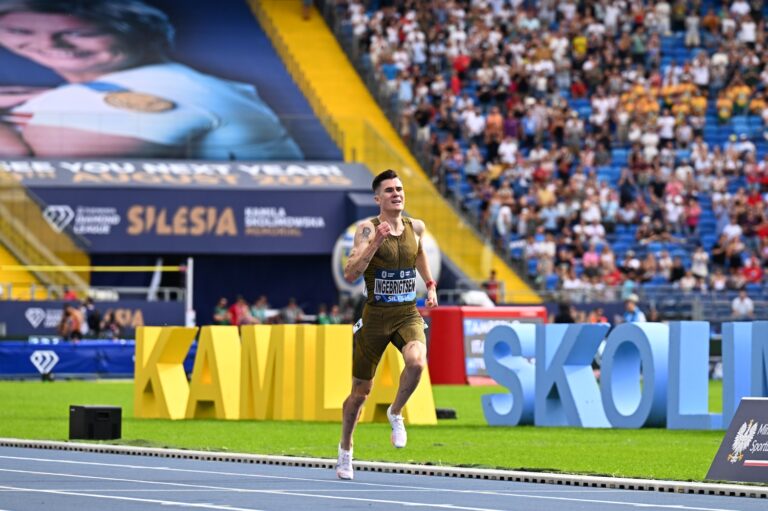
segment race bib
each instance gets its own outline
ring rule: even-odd
[[[380,270],[376,271],[374,283],[374,301],[381,303],[396,303],[413,302],[416,298],[416,269]]]

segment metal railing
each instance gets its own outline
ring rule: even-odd
[[[14,300],[25,299],[32,301],[63,300],[67,292],[74,293],[80,300],[88,297],[100,302],[106,302],[130,299],[137,299],[146,300],[150,291],[149,287],[133,286],[95,286],[73,287],[52,284],[46,285],[6,282],[0,282],[0,301],[11,300],[12,294],[16,293]],[[184,301],[186,296],[185,288],[175,287],[159,287],[154,291],[158,301],[170,302],[175,301]]]
[[[22,264],[69,265],[89,265],[89,259],[84,250],[88,242],[66,230],[58,231],[53,229],[43,216],[43,208],[35,197],[11,175],[5,172],[0,172],[0,241]],[[41,271],[33,274],[44,284],[79,286],[87,286],[87,278],[72,272],[63,272],[53,273]]]

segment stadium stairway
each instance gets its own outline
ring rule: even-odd
[[[58,271],[38,271],[26,276],[24,271],[12,271],[2,270],[2,266],[27,265],[37,265],[57,267],[72,266],[90,266],[90,257],[66,232],[58,232],[52,229],[43,217],[40,204],[25,187],[5,173],[0,171],[0,247],[9,257],[0,259],[0,283],[12,282],[20,287],[24,284],[35,283],[41,289],[48,285],[67,286],[76,290],[85,290],[89,287],[90,274],[86,272]],[[28,291],[20,291],[23,298],[30,298]],[[35,298],[41,297],[36,293]]]
[[[7,271],[3,267],[12,266],[18,266],[20,263],[7,248],[0,242],[0,301],[9,299],[16,300],[41,300],[46,298],[46,290],[37,277],[33,274],[27,271]],[[33,286],[35,290],[34,295],[31,297]]]
[[[480,282],[487,278],[491,269],[496,269],[498,279],[504,282],[506,301],[512,303],[540,303],[540,298],[480,237],[437,191],[379,107],[318,12],[314,11],[309,20],[303,20],[300,13],[300,3],[281,0],[251,0],[250,5],[294,79],[333,138],[342,149],[347,161],[362,162],[375,174],[387,168],[396,169],[401,176],[407,195],[408,213],[424,220],[440,246],[442,252],[473,281]]]

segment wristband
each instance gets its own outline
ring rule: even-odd
[[[434,288],[436,291],[436,281],[432,280],[429,280],[425,283],[428,290],[430,289],[428,288]]]

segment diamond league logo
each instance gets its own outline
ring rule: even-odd
[[[71,207],[67,205],[51,205],[44,208],[43,215],[45,219],[56,232],[61,232],[75,219],[75,213]]]
[[[44,309],[40,308],[28,308],[25,312],[25,317],[32,326],[36,328],[41,324],[46,317],[46,313]]]
[[[48,350],[38,350],[31,353],[30,360],[40,374],[49,374],[59,361],[59,357],[54,351]]]

